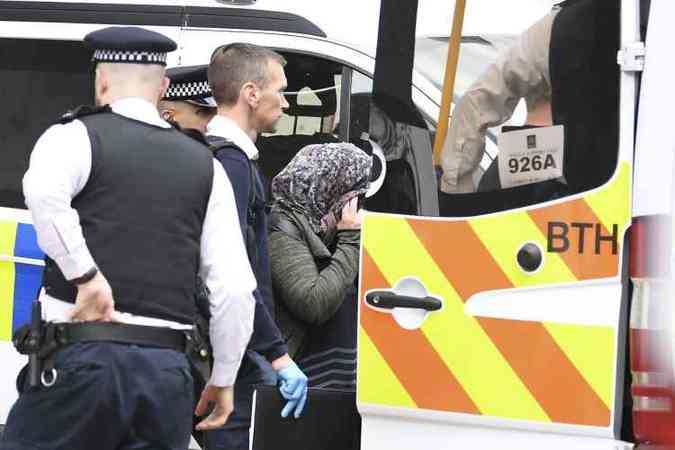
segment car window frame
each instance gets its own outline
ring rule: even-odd
[[[372,79],[374,75],[375,61],[374,57],[351,46],[325,38],[287,33],[248,30],[218,29],[205,29],[194,27],[183,27],[183,45],[180,50],[181,65],[205,64],[207,60],[200,60],[199,54],[210,54],[209,49],[230,42],[249,42],[267,47],[280,52],[290,52],[321,58],[341,65]],[[438,216],[438,199],[436,175],[434,170],[430,143],[428,156],[424,156],[424,150],[413,156],[418,160],[429,160],[418,171],[412,170],[417,194],[417,214]],[[411,89],[413,101],[425,120],[436,125],[440,104],[440,91],[436,88],[418,72],[414,71]],[[348,99],[341,98],[339,120],[343,121],[344,115],[351,103]],[[340,96],[345,95],[343,88]],[[426,86],[427,92],[420,86]]]

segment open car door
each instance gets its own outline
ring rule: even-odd
[[[577,190],[571,183],[554,195],[536,197],[528,186],[464,194],[438,193],[439,217],[372,213],[366,215],[362,232],[358,351],[357,401],[362,420],[362,448],[391,450],[417,448],[450,449],[464,448],[525,449],[609,449],[632,448],[618,439],[622,423],[627,319],[625,232],[630,224],[636,74],[616,65],[617,49],[638,40],[636,0],[602,3],[582,0],[568,8],[587,8],[594,13],[578,26],[589,28],[558,49],[555,21],[550,55],[566,73],[553,73],[553,121],[565,128],[566,172],[597,174],[605,169],[608,175],[593,187]],[[414,131],[424,126],[407,107],[410,85],[377,78],[383,67],[398,67],[398,73],[412,70],[412,56],[406,52],[404,33],[414,37],[415,1],[383,2],[371,124],[384,120],[393,124],[392,129]],[[561,10],[555,20],[562,25],[583,10]],[[393,28],[397,30],[399,52],[386,48]],[[578,125],[585,113],[598,118],[591,127]],[[590,43],[586,51],[579,51],[574,41]],[[432,158],[431,146],[425,142],[427,157]],[[590,93],[595,89],[592,101],[582,102]],[[381,143],[385,156],[391,151]],[[567,161],[581,161],[579,168]]]

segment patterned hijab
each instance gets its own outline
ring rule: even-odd
[[[334,230],[341,214],[341,210],[348,201],[367,192],[373,159],[353,144],[343,143],[331,143],[310,145],[302,148],[282,171],[273,179],[271,189],[274,202],[285,208],[301,213],[306,217],[316,234],[322,234]]]

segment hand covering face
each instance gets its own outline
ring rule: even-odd
[[[275,202],[283,207],[303,214],[308,220],[315,233],[322,234],[335,230],[342,208],[351,199],[363,194],[368,190],[370,174],[372,166],[372,158],[353,144],[343,143],[309,145],[301,149],[283,170],[272,181],[272,197]]]

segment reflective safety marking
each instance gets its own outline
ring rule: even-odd
[[[17,263],[15,266],[15,279],[14,302],[12,321],[12,329],[14,330],[26,323],[30,321],[30,315],[32,302],[36,299],[41,284],[42,278],[43,267],[30,264]],[[15,256],[26,258],[33,260],[43,260],[44,254],[38,246],[36,233],[33,225],[23,223],[19,223],[17,227],[15,247],[14,252]]]
[[[13,263],[5,262],[0,262],[0,341],[7,341],[11,340],[12,332],[12,321],[14,298],[15,276],[15,267]],[[16,222],[0,222],[0,254],[9,255],[13,255],[15,246],[17,226]]]
[[[359,327],[359,343],[358,364],[368,368],[359,374],[358,387],[358,400],[362,402],[392,406],[412,408],[417,408],[416,404],[401,384],[392,370],[371,340],[363,327]]]
[[[537,243],[546,250],[546,238],[526,212],[516,212],[505,214],[487,216],[474,219],[468,222],[512,284],[520,287],[569,282],[577,280],[559,255],[552,253],[545,253],[541,270],[532,274],[525,273],[517,263],[516,257],[519,250],[526,241],[532,241]],[[481,290],[491,289],[485,286]]]
[[[630,186],[631,188],[631,172],[629,163],[625,162],[620,162],[620,167],[612,181],[606,186],[587,195],[585,200],[607,230],[611,230],[613,224],[619,224],[619,233],[620,243],[623,243],[623,234],[630,223],[631,219],[631,206],[632,204]]]
[[[12,330],[14,330],[30,321],[31,307],[33,302],[36,298],[41,285],[43,268],[39,266],[20,264],[15,264],[15,283],[12,320]]]
[[[545,327],[565,353],[574,364],[603,402],[607,408],[611,408],[614,387],[612,383],[616,352],[614,340],[615,336],[612,328],[599,326],[583,326],[553,323],[544,323]]]
[[[612,277],[617,274],[619,257],[618,252],[614,253],[612,248],[620,246],[618,233],[614,236],[602,223],[594,212],[583,199],[577,199],[563,204],[551,207],[541,208],[529,211],[529,215],[543,234],[549,234],[547,242],[551,245],[566,249],[555,254],[562,258],[573,273],[576,279],[583,280]],[[610,230],[616,229],[618,223],[614,222]],[[547,257],[554,253],[547,253]]]
[[[541,323],[529,321],[479,318],[479,323],[529,389],[551,420],[562,423],[580,423],[592,425],[607,425],[611,414],[591,389],[575,367]],[[495,249],[490,253],[467,222],[450,222],[442,224],[425,220],[409,219],[410,224],[465,302],[474,294],[485,290],[510,288],[514,286],[493,258]],[[590,406],[587,410],[580,410],[580,401],[587,401]],[[455,250],[450,253],[446,249]],[[510,263],[515,265],[515,259]]]
[[[402,277],[417,274],[427,289],[444,299],[443,309],[428,318],[422,329],[435,349],[483,414],[493,416],[545,421],[550,420],[532,395],[480,326],[474,317],[465,315],[462,301],[405,220],[381,216],[369,217],[370,232],[384,231],[397,238],[397,245],[393,246],[386,239],[366,241],[366,247],[375,262],[383,261],[380,270],[391,285]],[[393,265],[386,261],[397,261]]]
[[[592,387],[587,374],[579,371],[580,367],[573,364],[573,360],[582,360],[584,356],[577,356],[570,353],[577,348],[573,345],[561,346],[539,322],[531,332],[540,337],[535,341],[549,350],[540,352],[536,360],[545,362],[546,371],[556,374],[557,384],[551,384],[551,377],[538,370],[535,382],[528,384],[539,392],[541,401],[549,404],[545,408],[556,422],[569,423],[579,423],[602,426],[609,425],[611,415],[609,407]],[[557,254],[547,253],[541,270],[535,274],[529,275],[520,270],[515,260],[515,255],[522,244],[522,236],[536,237],[534,241],[540,242],[545,238],[529,215],[523,212],[473,219],[469,222],[485,246],[491,250],[491,254],[507,275],[513,286],[517,288],[533,285],[572,282],[578,280],[562,258]],[[603,385],[612,384],[613,364],[608,364],[603,370],[605,378]],[[502,233],[503,241],[499,239],[498,229],[518,230],[518,233]],[[523,366],[521,370],[525,373],[533,373],[532,367]],[[614,345],[610,343],[604,352],[611,352]],[[571,325],[580,330],[586,329],[584,325]],[[555,408],[556,413],[552,412],[551,408]]]
[[[360,297],[360,323],[400,383],[406,390],[418,408],[443,411],[478,413],[478,409],[440,357],[426,337],[420,330],[405,330],[396,324],[391,316],[380,313],[365,305],[365,292],[370,289],[391,287],[389,283],[383,276],[375,262],[366,251],[362,251],[362,277]],[[358,376],[359,389],[363,381],[368,379],[368,367],[359,363]],[[394,398],[380,398],[376,403],[392,404]]]
[[[418,399],[431,406],[432,393],[452,391],[467,397],[482,415],[601,427],[610,427],[614,401],[616,334],[620,298],[616,293],[600,312],[612,326],[552,323],[557,317],[545,318],[546,322],[518,319],[518,303],[510,319],[464,316],[463,304],[476,293],[543,286],[550,287],[540,292],[549,301],[562,302],[573,290],[557,289],[559,285],[574,284],[581,280],[612,279],[609,283],[616,283],[624,233],[630,221],[630,167],[625,161],[609,184],[585,196],[523,211],[511,211],[465,220],[446,220],[370,215],[365,218],[362,239],[364,249],[361,299],[366,289],[389,287],[403,277],[418,276],[429,292],[444,298],[444,309],[429,315],[421,330],[405,331],[396,325],[392,317],[361,306],[361,324],[370,341],[363,349],[381,356],[418,408],[425,408]],[[535,242],[544,249],[544,263],[538,271],[527,273],[520,268],[516,258],[518,251],[525,242]],[[430,408],[441,411],[470,412],[455,405],[444,404]],[[549,251],[551,222],[561,224],[554,232],[559,239]],[[426,382],[415,379],[414,371],[428,373]],[[521,388],[512,400],[510,384]],[[366,375],[367,368],[360,364],[359,376]]]
[[[15,247],[14,252],[14,256],[25,258],[37,259],[38,260],[43,260],[45,255],[38,246],[36,232],[34,226],[30,224],[20,223],[17,226]]]

